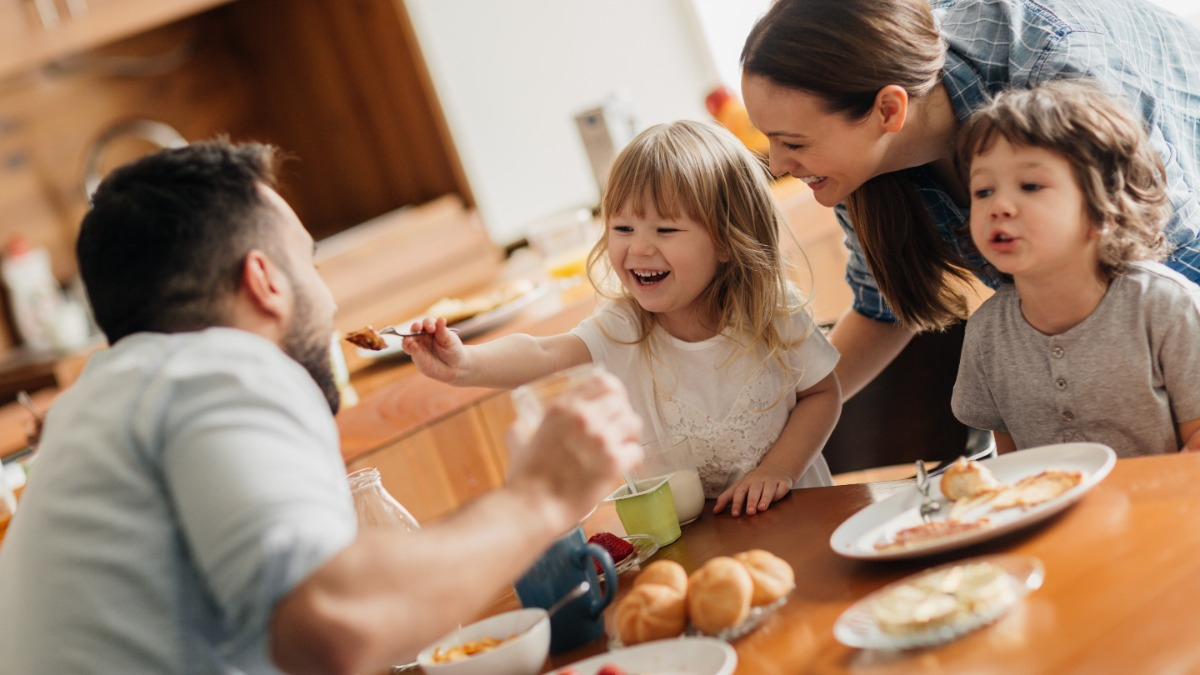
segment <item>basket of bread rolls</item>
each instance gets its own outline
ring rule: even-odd
[[[681,564],[670,560],[658,560],[646,566],[633,581],[633,586],[616,606],[614,620],[617,639],[625,646],[688,634],[701,634],[728,640],[736,639],[752,630],[775,609],[785,602],[788,595],[795,587],[794,571],[786,561],[765,550],[754,549],[732,555],[712,558],[689,575]]]

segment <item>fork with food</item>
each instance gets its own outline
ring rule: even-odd
[[[392,335],[403,338],[430,334],[423,329],[405,332],[391,325],[376,329],[368,325],[363,328],[351,332],[345,335],[344,339],[357,346],[366,349],[378,351],[389,347],[388,343],[383,339],[381,335]],[[451,327],[447,330],[458,332],[456,328]]]

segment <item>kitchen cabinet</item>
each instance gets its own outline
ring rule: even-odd
[[[86,159],[101,137],[131,119],[151,119],[173,127],[188,141],[224,134],[235,140],[260,140],[280,146],[290,157],[281,170],[282,192],[319,241],[396,210],[452,195],[467,210],[475,206],[402,0],[311,2],[288,0],[90,0],[72,18],[69,7],[85,0],[37,0],[55,7],[63,18],[55,27],[42,27],[33,0],[0,0],[0,245],[16,232],[50,251],[55,274],[64,283],[75,277],[74,240],[87,203],[83,187]],[[104,146],[99,164],[103,172],[154,148],[140,138],[117,137]],[[0,372],[19,346],[6,321],[0,321]],[[416,273],[391,278],[396,291],[428,281]],[[478,260],[492,260],[496,250],[484,236],[471,239],[479,245]]]
[[[119,40],[226,3],[231,0],[0,0],[0,80],[86,50]]]

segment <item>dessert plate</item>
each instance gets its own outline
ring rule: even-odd
[[[1040,587],[1044,578],[1044,567],[1039,559],[1023,555],[996,555],[972,558],[944,565],[912,575],[882,588],[854,604],[844,612],[834,624],[833,630],[835,638],[847,646],[869,649],[906,649],[935,646],[951,641],[994,622],[1006,613],[1027,594]],[[993,601],[979,604],[972,608],[962,607],[947,620],[931,625],[896,632],[886,631],[878,618],[878,603],[890,595],[894,598],[896,589],[903,586],[912,587],[939,574],[943,580],[947,571],[985,563],[993,565],[1003,573],[996,581],[1005,585],[1002,594],[993,596]]]
[[[618,575],[634,567],[642,564],[657,552],[660,548],[658,542],[653,536],[640,534],[622,536],[621,538],[633,545],[635,551],[619,561],[614,561],[614,566]],[[602,573],[597,576],[602,582],[606,576]]]
[[[975,518],[986,513],[987,525],[973,529],[915,543],[902,547],[876,548],[890,540],[897,531],[921,524],[919,513],[920,497],[915,485],[862,509],[842,523],[831,536],[830,545],[838,555],[859,559],[894,559],[919,557],[952,550],[989,540],[1042,521],[1062,511],[1080,499],[1110,472],[1117,457],[1109,446],[1096,443],[1065,443],[1032,448],[981,461],[1001,483],[1012,484],[1023,478],[1051,468],[1083,473],[1082,482],[1062,494],[1034,506],[1011,508],[998,511],[975,510]],[[941,497],[941,475],[931,479],[930,495]]]
[[[685,637],[649,642],[626,648],[617,649],[550,671],[552,675],[596,675],[604,665],[618,666],[629,673],[654,673],[658,675],[731,675],[737,666],[737,656],[735,650],[726,642],[712,638]]]

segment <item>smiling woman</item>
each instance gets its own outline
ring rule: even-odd
[[[1194,280],[1200,279],[1200,125],[1191,111],[1200,92],[1200,30],[1172,14],[1143,1],[1050,0],[1047,12],[1027,13],[1019,0],[949,0],[931,5],[923,0],[881,3],[864,0],[780,0],[753,26],[742,51],[743,90],[751,120],[771,138],[771,167],[775,173],[789,173],[809,183],[821,204],[834,204],[852,253],[846,271],[855,293],[855,304],[830,334],[843,357],[837,370],[846,394],[851,396],[877,375],[917,331],[942,328],[966,317],[960,285],[972,272],[994,287],[1000,281],[974,253],[960,225],[968,220],[967,193],[954,165],[953,142],[961,121],[995,92],[1087,73],[1126,104],[1137,101],[1157,152],[1165,158],[1174,214],[1167,229],[1173,252],[1167,264]],[[1050,44],[1037,38],[1050,32],[1062,38]],[[1171,54],[1181,67],[1166,67],[1163,54]],[[996,53],[1009,65],[1002,69],[991,66]],[[826,151],[827,138],[838,143]]]

